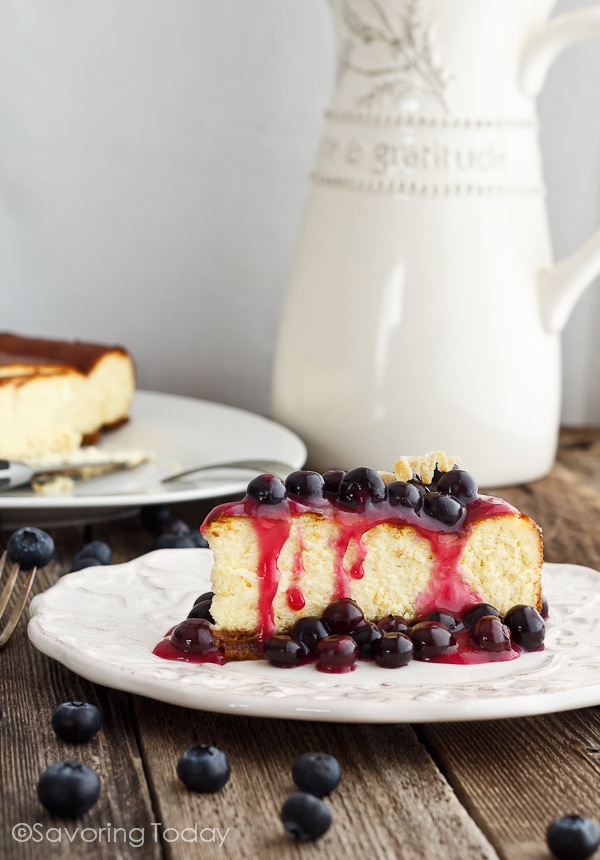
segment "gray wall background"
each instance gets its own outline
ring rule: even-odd
[[[279,314],[308,190],[308,181],[330,92],[334,62],[333,33],[325,0],[0,0],[0,328],[53,336],[124,342],[136,357],[140,387],[202,397],[268,414],[272,360]],[[600,222],[600,42],[569,49],[553,67],[538,104],[552,235],[557,259],[574,250]],[[596,284],[580,300],[564,334],[564,423],[600,423],[600,354],[596,333],[600,325],[600,295]],[[559,0],[554,13],[585,5],[581,0]]]

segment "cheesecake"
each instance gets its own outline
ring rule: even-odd
[[[103,430],[116,428],[127,421],[135,387],[135,369],[132,357],[124,347],[79,341],[67,341],[0,333],[0,458],[40,464],[49,455],[67,455],[83,445],[89,445],[98,441]]]
[[[542,610],[542,534],[535,521],[501,498],[480,494],[474,478],[440,451],[420,457],[402,457],[391,472],[382,473],[362,467],[348,471],[332,470],[323,474],[300,469],[284,481],[272,475],[261,475],[251,481],[244,499],[215,507],[200,528],[213,553],[211,615],[215,642],[229,660],[260,658],[266,642],[274,636],[291,633],[300,618],[321,616],[334,601],[350,600],[359,607],[366,621],[377,622],[386,616],[403,617],[410,625],[441,610],[459,618],[475,605],[489,605],[503,617],[516,605]]]

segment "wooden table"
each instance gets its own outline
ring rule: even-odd
[[[556,816],[574,812],[599,818],[598,789],[600,778],[600,712],[595,708],[521,719],[422,725],[375,725],[282,721],[188,710],[93,685],[36,651],[28,641],[23,623],[8,648],[0,653],[0,702],[5,712],[0,724],[0,857],[5,858],[204,858],[273,858],[354,857],[465,860],[500,857],[509,860],[539,860],[550,857],[545,846],[545,829]],[[548,478],[530,485],[501,490],[504,496],[535,518],[544,529],[546,560],[600,567],[600,431],[564,431],[557,463]],[[343,767],[343,781],[329,800],[334,825],[319,842],[297,845],[286,836],[279,820],[280,805],[293,788],[289,770],[296,756],[308,750],[324,750],[338,757]],[[49,816],[37,801],[35,787],[40,774],[50,763],[76,757],[93,767],[103,781],[99,802],[80,821],[66,822]],[[179,783],[174,769],[181,753],[194,743],[212,743],[228,753],[233,775],[224,789],[213,795],[192,794]],[[49,722],[56,705],[69,699],[95,702],[104,714],[104,728],[90,743],[76,747],[58,740]],[[150,539],[137,518],[92,527],[93,536],[111,543],[117,561],[128,560],[148,550]],[[82,526],[50,530],[57,545],[56,561],[39,575],[36,587],[39,591],[53,584],[89,535]],[[193,504],[174,507],[173,512],[196,526],[207,508]]]

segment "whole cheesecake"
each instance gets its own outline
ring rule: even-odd
[[[125,348],[81,341],[64,341],[0,333],[0,458],[33,462],[40,462],[46,455],[72,452],[81,445],[95,443],[103,430],[117,427],[127,421],[135,387],[135,369],[132,357]]]
[[[244,500],[217,506],[200,527],[214,554],[211,609],[215,642],[229,660],[260,658],[264,642],[274,635],[288,633],[301,617],[322,615],[329,604],[340,598],[352,598],[370,622],[390,615],[403,617],[411,623],[441,609],[459,615],[476,604],[490,604],[503,615],[518,604],[542,610],[542,573],[543,552],[541,531],[534,521],[500,498],[480,494],[473,477],[440,451],[420,457],[402,457],[392,473],[382,473],[363,467],[348,471],[334,470],[324,473],[296,471],[283,483],[273,475],[262,475],[250,482]]]

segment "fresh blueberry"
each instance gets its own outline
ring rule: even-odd
[[[375,660],[378,665],[384,668],[398,668],[406,665],[413,659],[414,653],[414,646],[408,635],[398,632],[391,632],[386,634],[376,643],[374,651]]]
[[[102,565],[111,565],[113,556],[111,547],[106,542],[98,540],[94,540],[87,543],[78,551],[74,557],[74,561],[77,561],[80,557],[91,558],[95,558],[99,560]]]
[[[187,534],[178,535],[172,534],[160,534],[154,541],[151,548],[153,550],[162,549],[195,548],[197,545],[190,532]]]
[[[192,539],[195,547],[200,548],[208,548],[209,544],[208,542],[201,533],[198,529],[193,529],[188,536]]]
[[[341,777],[341,768],[336,758],[329,754],[318,752],[309,752],[301,755],[294,763],[292,769],[292,779],[300,790],[321,798],[331,793],[339,784]]]
[[[44,807],[50,812],[62,818],[75,818],[82,815],[92,807],[98,799],[100,791],[100,780],[96,773],[84,763],[77,761],[62,761],[50,766],[40,777],[37,787],[38,798]]]
[[[322,498],[324,494],[325,484],[323,477],[319,472],[304,470],[300,470],[291,473],[286,479],[285,484],[285,488],[289,497],[300,499],[307,498]]]
[[[596,822],[591,819],[578,815],[569,815],[557,819],[549,825],[546,835],[546,839],[548,847],[554,856],[560,860],[585,860],[595,852],[600,844],[600,828]]]
[[[423,499],[423,508],[424,512],[434,519],[447,526],[461,526],[466,516],[466,507],[458,500],[451,496],[443,494],[439,492],[430,492],[425,495]]]
[[[270,474],[262,474],[253,479],[248,485],[247,490],[247,495],[251,498],[263,504],[271,505],[275,505],[284,501],[286,497],[286,492],[284,484],[277,476]]]
[[[437,482],[437,490],[441,493],[450,495],[462,502],[467,503],[478,497],[478,486],[475,480],[470,473],[464,470],[454,469],[442,474]]]
[[[214,746],[204,745],[194,745],[181,756],[177,764],[177,775],[187,788],[194,791],[205,793],[214,793],[224,786],[229,779],[231,772],[230,762],[226,754]]]
[[[545,636],[545,625],[543,617],[534,607],[522,605],[516,605],[507,612],[504,618],[504,622],[510,629],[513,641],[529,652],[543,647]]]
[[[300,841],[313,841],[324,835],[330,827],[332,822],[331,812],[323,800],[311,794],[303,792],[296,792],[288,797],[281,808],[281,819],[287,832],[296,839]]]
[[[464,627],[469,629],[473,627],[477,620],[482,617],[494,615],[495,616],[500,617],[500,613],[496,608],[489,604],[485,603],[478,603],[471,606],[467,609],[463,610],[463,623]]]
[[[218,651],[214,640],[212,624],[208,620],[201,618],[188,618],[173,628],[170,636],[170,640],[173,645],[183,651],[188,653],[207,654]]]
[[[390,482],[387,488],[390,505],[410,508],[416,511],[420,510],[422,506],[425,493],[424,487],[412,483],[400,481]]]
[[[74,559],[68,572],[74,572],[96,566],[104,566],[98,558],[81,556],[81,557]]]
[[[51,723],[55,732],[62,740],[73,743],[82,743],[91,739],[101,729],[102,719],[101,714],[97,707],[91,704],[79,701],[63,703],[56,708],[52,716]]]
[[[280,634],[271,637],[265,640],[263,648],[264,657],[270,664],[279,668],[291,668],[302,664],[305,660],[307,655],[307,651],[304,645],[299,641],[286,634]]]
[[[331,630],[327,624],[319,616],[306,616],[297,620],[294,624],[290,632],[291,637],[303,644],[308,654],[314,654],[318,642],[330,634]]]
[[[159,534],[167,523],[171,520],[172,516],[170,508],[162,504],[144,506],[141,510],[141,518],[142,526],[148,531],[155,534]]]
[[[52,539],[45,531],[32,527],[23,527],[12,534],[8,540],[7,549],[8,556],[11,561],[19,564],[22,570],[26,571],[36,567],[41,568],[47,565],[52,559],[54,555],[54,543]]]
[[[340,483],[338,493],[338,500],[342,505],[352,508],[360,508],[365,506],[367,502],[379,503],[384,501],[387,496],[386,486],[380,474],[373,469],[358,467],[345,473]]]

